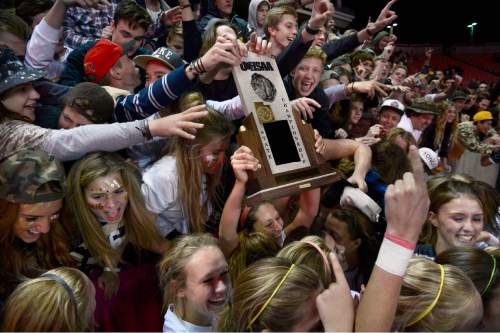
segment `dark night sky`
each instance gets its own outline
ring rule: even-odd
[[[398,15],[396,32],[399,43],[443,43],[470,42],[470,30],[466,26],[472,22],[478,22],[474,32],[474,42],[500,42],[500,10],[498,10],[499,1],[493,0],[455,1],[433,0],[400,0],[392,6]],[[352,24],[355,29],[365,26],[369,16],[374,20],[387,1],[383,0],[343,0],[343,4],[353,9],[357,16]]]

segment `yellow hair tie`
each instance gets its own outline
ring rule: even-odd
[[[490,278],[487,285],[481,293],[481,296],[483,296],[490,287],[493,281],[496,271],[496,258],[495,256],[490,254],[491,257],[493,261],[493,268],[491,272]]]
[[[409,322],[406,326],[407,327],[414,325],[416,323],[422,319],[430,313],[436,305],[441,295],[444,284],[445,273],[444,268],[440,263],[439,265],[441,273],[441,279],[439,288],[437,294],[435,298],[428,308],[419,315],[413,320]]]
[[[247,328],[250,328],[253,324],[260,316],[269,304],[275,295],[281,287],[295,266],[295,264],[292,264],[277,286],[275,288],[272,293],[268,299],[264,304],[256,315],[252,318],[248,324]]]

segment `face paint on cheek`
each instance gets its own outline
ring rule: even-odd
[[[211,283],[213,288],[215,289],[216,288],[218,284],[221,279],[221,277],[219,276],[214,276],[212,279]]]
[[[204,157],[205,166],[212,172],[217,172],[221,167],[224,162],[224,154],[220,153],[222,154],[214,155],[215,154],[208,155]]]
[[[91,209],[95,209],[100,210],[104,209],[104,205],[101,203],[92,203],[88,202],[88,204]]]
[[[213,164],[216,159],[217,158],[213,155],[211,154],[206,156],[205,155],[204,160],[206,165],[210,168]]]

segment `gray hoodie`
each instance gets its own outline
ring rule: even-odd
[[[269,7],[271,7],[268,1],[266,0],[251,0],[248,11],[248,28],[251,32],[255,31],[258,37],[265,37],[265,31],[264,33],[263,27],[259,27],[257,23],[257,11],[258,7],[261,3],[265,2],[269,4]]]

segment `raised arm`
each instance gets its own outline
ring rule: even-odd
[[[305,227],[308,229],[310,228],[312,223],[318,212],[320,200],[321,192],[321,188],[318,188],[300,193],[299,200],[299,209],[295,217],[292,222],[285,227],[284,231],[286,235],[289,235],[292,231],[301,226]]]
[[[182,10],[183,43],[184,47],[184,59],[189,62],[195,60],[199,55],[202,43],[201,31],[198,28],[196,22],[195,17],[190,4],[188,0],[180,0],[179,4]]]
[[[325,147],[324,151],[321,155],[327,160],[335,160],[346,157],[354,156],[355,169],[352,175],[346,180],[355,185],[366,193],[367,187],[364,179],[370,168],[372,155],[369,147],[363,143],[348,139],[338,139],[334,140],[330,139],[324,139],[325,143]]]
[[[417,241],[422,227],[426,220],[429,206],[429,200],[426,187],[424,170],[416,146],[411,146],[409,155],[413,169],[413,173],[405,173],[402,180],[398,180],[395,184],[389,185],[385,195],[385,213],[387,221],[386,233],[373,270],[365,291],[359,305],[355,322],[356,331],[365,331],[386,332],[390,331],[398,303],[403,277]]]
[[[195,85],[194,79],[204,71],[201,70],[209,71],[222,63],[231,66],[238,65],[247,50],[240,45],[236,39],[229,36],[227,37],[218,37],[217,41],[214,46],[207,51],[202,57],[193,62],[194,66],[181,67],[167,74],[148,87],[143,88],[140,92],[134,95],[120,96],[117,100],[114,112],[114,116],[117,121],[121,122],[139,119],[143,119],[161,110],[179,97],[183,92],[187,91]]]
[[[206,104],[218,112],[224,115],[225,118],[231,120],[235,120],[246,116],[244,108],[239,94],[231,99],[224,101],[218,102],[220,101],[207,100]]]
[[[247,146],[240,146],[231,157],[231,165],[232,165],[236,180],[233,188],[224,206],[219,227],[219,236],[220,246],[226,258],[229,258],[232,252],[237,248],[239,243],[237,229],[242,207],[242,203],[245,193],[245,188],[248,177],[247,170],[251,170],[255,171],[259,169],[260,165],[258,161],[253,155],[252,151]]]
[[[27,46],[25,62],[30,67],[38,69],[44,69],[54,60],[55,50],[59,40],[60,29],[62,28],[67,9],[71,6],[80,6],[84,8],[90,7],[97,8],[110,4],[105,0],[90,0],[86,1],[76,0],[56,0],[54,4],[47,14],[35,28]]]
[[[63,23],[64,41],[65,46],[67,46],[73,49],[80,47],[82,45],[95,40],[98,39],[98,36],[93,37],[87,37],[80,35],[75,32],[75,29],[78,24],[75,19],[82,14],[73,8],[69,8],[66,13],[66,16]],[[75,3],[81,6],[86,6],[96,1],[94,0],[75,0],[71,3]],[[111,11],[113,5],[107,1],[103,2],[104,6],[99,8],[104,10],[106,6]]]
[[[398,0],[390,0],[386,5],[381,11],[376,21],[368,24],[366,28],[359,31],[356,36],[357,36],[359,43],[363,43],[366,40],[375,36],[375,34],[384,29],[388,25],[392,23],[398,17],[395,12],[391,10],[391,6]]]
[[[51,155],[62,161],[77,159],[90,152],[97,151],[116,151],[145,141],[154,137],[166,137],[175,135],[190,139],[194,139],[194,135],[187,132],[201,127],[204,125],[192,122],[207,115],[207,111],[203,111],[206,106],[202,105],[191,108],[184,112],[166,117],[149,121],[143,120],[126,123],[102,124],[86,125],[67,130],[62,129],[53,131],[42,144],[42,148]]]
[[[308,29],[303,29],[301,33],[277,56],[276,60],[280,73],[283,77],[289,74],[300,62],[310,47],[316,35],[307,31],[319,31],[319,30],[333,14],[334,9],[332,4],[327,0],[315,0],[313,6],[311,17],[307,23]]]

